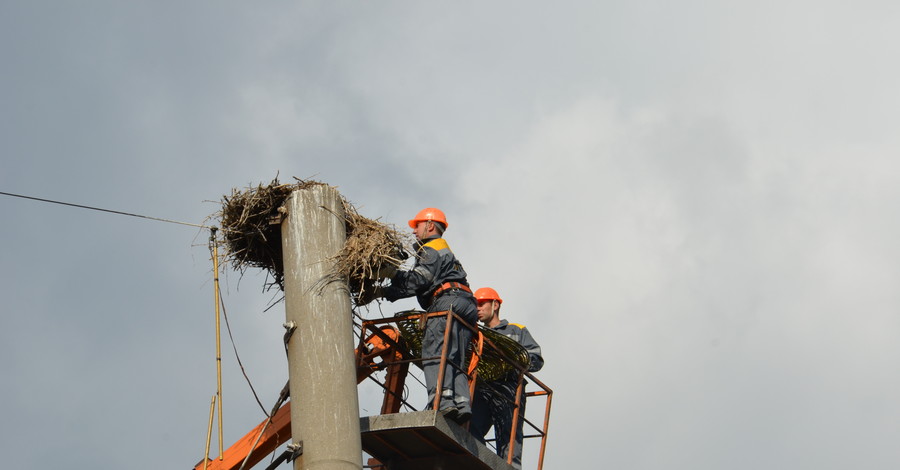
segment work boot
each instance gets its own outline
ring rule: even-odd
[[[445,418],[455,422],[460,425],[463,425],[469,421],[471,417],[471,413],[469,410],[463,409],[456,407],[452,407],[440,411]]]

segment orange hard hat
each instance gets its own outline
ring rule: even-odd
[[[502,300],[499,296],[497,292],[493,289],[489,287],[483,287],[476,290],[474,294],[476,301],[480,301],[495,300],[502,305]]]
[[[436,208],[427,208],[422,210],[412,219],[408,223],[411,228],[415,229],[418,223],[424,221],[433,221],[442,223],[445,230],[448,226],[445,215],[442,211]]]

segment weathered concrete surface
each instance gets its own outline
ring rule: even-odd
[[[303,455],[294,462],[294,470],[358,470],[362,469],[357,388],[350,300],[346,282],[326,282],[333,271],[333,258],[344,246],[346,235],[343,206],[337,189],[323,185],[293,192],[285,204],[287,215],[282,224],[282,243],[284,254],[285,307],[287,323],[297,326],[288,343],[288,362],[291,398],[291,430],[294,442],[303,441]]]

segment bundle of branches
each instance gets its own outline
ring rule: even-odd
[[[218,214],[223,231],[226,251],[225,258],[235,270],[242,273],[250,266],[267,270],[274,280],[265,287],[284,289],[284,274],[279,211],[292,192],[324,184],[320,182],[296,179],[295,184],[280,184],[277,178],[267,185],[260,185],[242,190],[233,190],[231,196],[223,196],[222,209]],[[341,252],[335,257],[333,274],[324,281],[348,280],[351,293],[358,294],[395,270],[408,256],[403,246],[409,241],[395,229],[377,221],[362,217],[350,203],[342,199],[345,216],[347,239]]]
[[[405,246],[411,245],[411,235],[402,234],[394,228],[378,221],[361,216],[352,205],[344,201],[347,237],[344,247],[335,260],[335,276],[348,281],[350,292],[357,296],[374,288],[378,280],[391,277],[409,256]]]
[[[482,356],[476,368],[479,380],[494,381],[516,374],[518,370],[510,364],[510,360],[522,367],[527,369],[530,364],[530,358],[524,347],[514,340],[484,326],[478,326],[479,331],[498,348],[496,349],[485,346],[482,352]],[[423,311],[412,310],[398,313],[398,316],[408,315],[412,317],[408,320],[399,321],[397,325],[404,343],[407,347],[410,355],[418,358],[422,358],[422,340],[424,332],[421,327],[419,314]],[[466,356],[466,367],[471,360],[473,351],[470,346]]]
[[[478,368],[478,377],[483,380],[494,381],[512,374],[516,374],[519,372],[504,359],[503,356],[510,358],[519,365],[527,369],[530,364],[530,357],[524,347],[514,340],[491,329],[481,326],[478,329],[484,334],[485,338],[491,341],[498,349],[493,349],[485,346]]]

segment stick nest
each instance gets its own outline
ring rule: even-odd
[[[241,190],[233,189],[230,195],[222,196],[222,210],[216,214],[224,233],[225,260],[237,271],[243,274],[248,267],[259,268],[267,270],[273,281],[266,285],[267,290],[276,286],[284,291],[284,273],[280,223],[284,203],[293,191],[308,189],[325,183],[296,179],[294,184],[280,184],[277,178],[267,185],[259,185]],[[410,236],[402,234],[391,226],[362,216],[349,202],[342,198],[347,239],[341,252],[333,258],[334,268],[326,281],[346,280],[351,293],[357,295],[374,286],[377,281],[398,268],[409,255],[405,247],[411,245]]]

